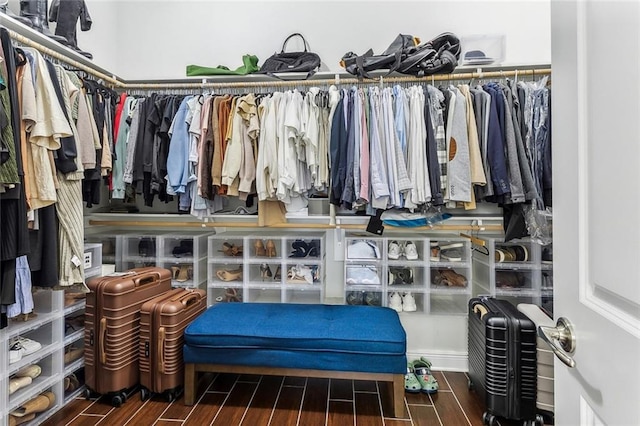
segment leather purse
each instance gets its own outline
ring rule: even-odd
[[[307,72],[306,78],[310,77],[317,71],[320,66],[321,61],[319,56],[315,53],[308,51],[308,44],[304,37],[299,33],[293,33],[286,38],[279,53],[274,53],[271,57],[267,58],[261,67],[259,73],[266,74],[276,77],[274,73]],[[294,37],[300,37],[303,41],[304,47],[304,51],[300,52],[285,52],[286,43]]]

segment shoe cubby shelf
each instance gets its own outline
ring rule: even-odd
[[[404,235],[394,234],[388,237],[378,237],[347,235],[345,242],[345,262],[344,271],[345,293],[344,304],[371,304],[393,308],[400,312],[409,314],[418,313],[454,314],[465,315],[467,310],[466,302],[471,296],[472,268],[470,240],[457,237],[427,238],[417,238],[413,235]]]
[[[113,264],[116,272],[123,272],[129,269],[148,266],[156,266],[168,269],[172,272],[172,286],[187,288],[205,288],[207,280],[207,267],[208,251],[207,238],[212,233],[174,233],[162,234],[129,232],[114,235],[96,234],[88,237],[89,241],[101,243],[103,250],[102,259],[104,264]]]
[[[55,402],[39,411],[34,419],[24,424],[33,425],[41,424],[69,401],[64,390],[65,376],[83,369],[84,359],[81,352],[76,352],[74,360],[65,365],[65,348],[74,346],[79,349],[83,348],[84,327],[78,322],[73,330],[66,326],[65,320],[76,317],[81,318],[85,307],[85,299],[66,298],[63,290],[37,290],[33,292],[34,311],[25,321],[10,320],[9,326],[0,331],[0,426],[8,425],[11,412],[47,392],[51,392],[55,398]],[[85,279],[100,275],[103,261],[101,254],[102,244],[85,244],[84,257]],[[29,339],[37,344],[24,343],[25,350],[11,360],[10,349],[18,339]]]
[[[552,251],[551,246],[543,246],[528,239],[518,240],[507,242],[497,238],[485,238],[486,246],[473,251],[473,261],[474,295],[485,294],[508,300],[515,304],[522,303],[531,303],[548,307],[552,305],[553,291]]]
[[[238,233],[227,232],[208,236],[208,269],[209,305],[222,302],[233,301],[282,303],[323,303],[325,284],[325,241],[323,233],[303,233],[295,236],[283,234],[260,234],[246,235]]]
[[[51,391],[55,396],[55,403],[47,408],[42,412],[37,414],[36,418],[27,424],[33,425],[39,424],[61,407],[63,399],[62,386],[63,349],[64,333],[64,291],[38,290],[33,293],[34,309],[35,315],[24,321],[10,320],[10,325],[0,331],[0,399],[1,425],[9,425],[9,413],[44,392]],[[10,383],[32,365],[39,365],[40,372],[34,378],[22,379],[22,385],[10,392]],[[29,352],[21,352],[11,360],[10,349],[18,339],[29,339],[31,344],[24,343]],[[38,346],[33,346],[36,341]]]

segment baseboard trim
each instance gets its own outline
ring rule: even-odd
[[[431,361],[433,370],[443,371],[468,372],[468,356],[467,352],[455,352],[433,351],[424,350],[424,351],[407,353],[407,357],[408,361],[412,361],[418,359],[422,356],[427,358]]]

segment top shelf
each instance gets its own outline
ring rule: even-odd
[[[343,71],[321,71],[306,80],[306,73],[279,73],[277,79],[266,75],[254,74],[243,76],[198,76],[172,79],[152,80],[129,80],[118,76],[69,48],[49,38],[4,14],[0,14],[0,24],[9,30],[12,38],[18,42],[36,49],[93,75],[119,89],[144,89],[181,87],[198,89],[225,86],[235,87],[271,84],[275,86],[290,85],[341,84],[351,84],[359,82],[354,76]],[[373,78],[364,81],[375,83],[382,79],[392,82],[396,81],[409,82],[407,81],[426,82],[440,80],[479,78],[506,77],[517,70],[521,76],[528,75],[548,75],[551,71],[550,64],[503,64],[483,67],[473,66],[459,66],[450,74],[442,74],[420,78],[394,73],[390,76],[385,76],[386,71],[374,71],[370,73]]]

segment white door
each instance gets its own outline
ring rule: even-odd
[[[552,89],[554,260],[555,318],[566,317],[574,326],[576,339],[575,368],[568,368],[556,358],[555,371],[556,425],[640,425],[640,1],[593,1],[583,2],[551,0],[552,51]]]

